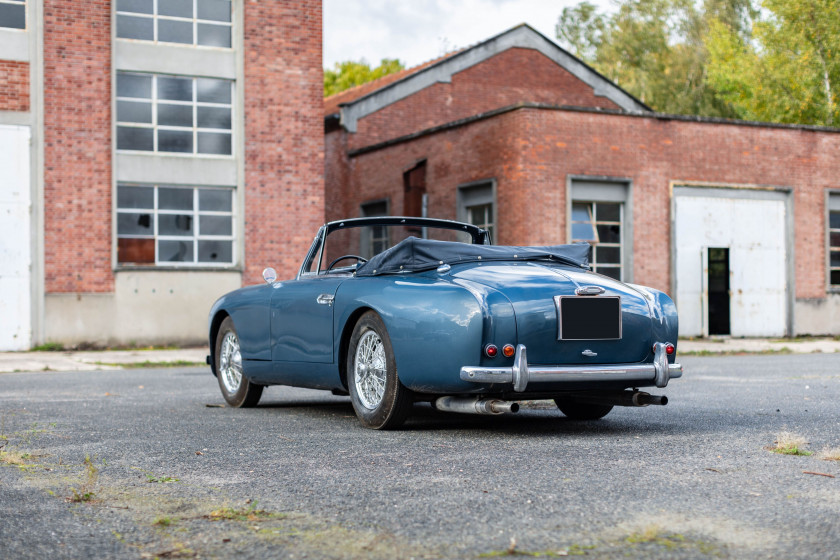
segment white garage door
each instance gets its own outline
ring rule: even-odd
[[[30,226],[30,132],[28,127],[0,125],[0,350],[24,350],[29,348],[31,343],[31,292],[30,271],[31,267]]]
[[[681,195],[677,187],[675,191],[675,217],[676,292],[680,323],[680,334],[686,336],[709,335],[708,298],[708,249],[713,248],[727,248],[729,257],[730,327],[732,336],[785,336],[787,328],[788,301],[787,284],[787,227],[785,199],[782,193],[768,193],[766,198],[748,191],[737,197],[738,191],[728,191],[728,196],[714,196],[720,189],[685,189]],[[702,190],[708,191],[710,195],[692,196]]]

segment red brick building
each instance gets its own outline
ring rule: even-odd
[[[242,0],[71,2],[64,0],[0,0],[0,165],[4,170],[0,185],[0,261],[0,349],[24,349],[43,342],[77,343],[190,342],[203,340],[211,301],[226,291],[260,280],[260,271],[268,264],[292,272],[324,215],[322,114],[322,18],[320,1],[248,2]]]
[[[478,45],[326,99],[326,219],[366,215],[401,214],[465,220],[491,227],[497,243],[522,245],[588,241],[594,245],[592,260],[597,272],[665,290],[674,296],[680,311],[682,335],[727,334],[746,336],[840,333],[840,130],[740,122],[657,114],[530,27],[522,25]]]

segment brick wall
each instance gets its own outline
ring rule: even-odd
[[[718,184],[790,187],[794,191],[796,298],[825,298],[824,207],[825,188],[840,188],[840,133],[731,124],[694,122],[559,110],[522,109],[350,158],[346,166],[348,181],[342,192],[345,199],[341,212],[357,215],[360,202],[389,197],[393,208],[401,208],[401,172],[419,158],[428,158],[428,187],[431,217],[456,218],[456,186],[476,180],[492,178],[497,179],[498,244],[544,244],[566,242],[566,186],[569,175],[624,177],[633,182],[634,250],[634,281],[668,291],[670,287],[670,183],[679,181]],[[331,151],[341,145],[337,138],[331,138],[328,169],[340,158]],[[330,206],[330,219],[338,218],[337,209]]]
[[[0,110],[5,111],[29,111],[30,107],[29,78],[30,71],[28,62],[0,60]]]
[[[106,292],[113,291],[111,221],[111,14],[109,1],[71,2],[64,0],[44,0],[44,146],[45,246],[45,280],[47,292]]]
[[[523,102],[616,109],[616,105],[605,97],[594,96],[593,89],[537,50],[521,48],[512,48],[452,76],[452,83],[437,83],[418,92],[408,98],[396,102],[360,120],[357,133],[350,141],[351,147],[357,147],[397,137],[487,111]]]
[[[260,282],[263,267],[274,266],[283,278],[294,275],[324,216],[324,166],[322,52],[322,19],[321,2],[314,0],[294,0],[279,2],[247,0],[245,4],[244,40],[245,66],[245,224],[246,234],[244,283]]]

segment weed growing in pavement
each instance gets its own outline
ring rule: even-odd
[[[145,473],[146,479],[147,477],[147,482],[152,483],[170,483],[177,482],[180,480],[177,478],[166,476],[156,476],[150,473]]]
[[[804,449],[808,442],[805,438],[787,431],[783,431],[778,433],[774,442],[774,446],[765,448],[770,451],[779,454],[801,456],[809,456],[813,454],[812,452]]]
[[[825,448],[816,456],[820,459],[828,461],[840,461],[840,447],[836,447],[834,448]]]
[[[205,517],[213,521],[227,520],[240,521],[256,521],[266,519],[278,519],[286,517],[286,514],[272,513],[265,510],[257,509],[257,502],[253,501],[245,507],[237,509],[226,507],[215,510]]]
[[[175,523],[176,520],[170,517],[166,516],[161,516],[163,517],[158,517],[154,520],[153,525],[164,527],[168,527]]]
[[[85,477],[79,488],[70,488],[73,495],[66,500],[74,503],[87,502],[91,501],[95,496],[93,489],[97,483],[99,471],[94,464],[94,462],[89,455],[86,455],[84,463],[85,471]]]

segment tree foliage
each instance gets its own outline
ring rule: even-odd
[[[363,60],[359,61],[345,61],[335,63],[333,69],[324,69],[324,97],[329,96],[352,87],[369,82],[404,69],[404,65],[397,59],[390,59],[384,58],[378,67],[371,68],[369,64]]]
[[[625,0],[611,14],[599,13],[594,5],[584,1],[573,7],[564,9],[558,21],[557,36],[561,43],[604,75],[656,110],[668,113],[731,117],[738,115],[730,102],[711,85],[707,78],[709,55],[706,43],[713,22],[725,22],[737,35],[747,28],[754,12],[750,0]]]
[[[710,55],[709,81],[724,99],[733,106],[739,117],[753,120],[833,126],[840,125],[838,98],[840,94],[840,6],[836,0],[765,0],[749,35],[743,35],[722,20],[714,20],[706,42]]]

